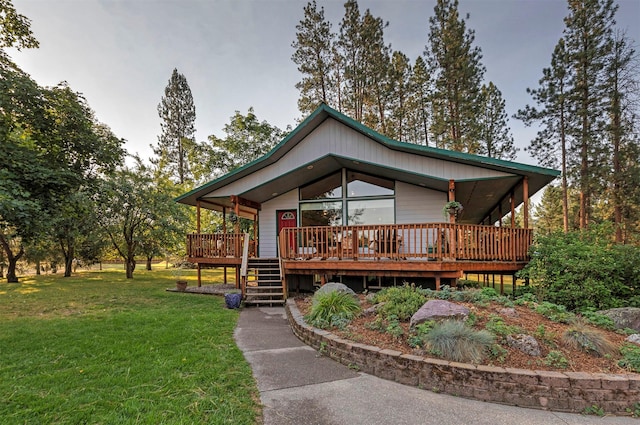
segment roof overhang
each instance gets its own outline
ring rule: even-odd
[[[219,178],[197,188],[177,198],[177,202],[195,206],[201,201],[201,206],[219,211],[233,206],[229,195],[236,195],[261,204],[282,194],[345,168],[440,191],[446,196],[449,180],[366,162],[359,158],[347,158],[330,153],[288,171],[271,180],[263,182],[240,193],[220,195],[221,189],[263,168],[276,163],[327,119],[335,119],[390,149],[408,153],[421,157],[427,157],[499,171],[504,176],[479,179],[456,180],[456,199],[465,207],[459,218],[460,223],[479,223],[491,213],[494,218],[510,212],[512,195],[517,206],[524,201],[523,181],[527,178],[529,197],[560,175],[559,171],[530,165],[395,141],[378,133],[323,104],[266,155]]]

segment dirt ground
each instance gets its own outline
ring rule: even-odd
[[[579,349],[569,347],[562,343],[561,336],[571,325],[554,322],[524,306],[515,306],[517,317],[509,317],[498,313],[505,306],[494,303],[484,307],[475,304],[456,302],[467,307],[479,318],[474,326],[477,330],[484,329],[490,314],[500,315],[506,324],[512,326],[517,326],[522,329],[524,333],[535,336],[537,330],[540,335],[540,325],[544,325],[544,338],[537,337],[542,353],[541,357],[533,357],[526,354],[505,344],[500,345],[508,351],[503,361],[487,359],[486,365],[524,369],[558,371],[568,371],[598,373],[630,373],[626,370],[618,366],[619,354],[607,357],[599,357],[586,353]],[[406,341],[409,334],[409,322],[400,322],[405,334],[397,338],[388,333],[370,328],[366,325],[375,321],[377,316],[364,317],[361,315],[350,323],[345,330],[330,329],[331,332],[345,339],[382,348],[391,349],[407,354],[413,354],[428,357],[433,357],[422,350],[411,347]],[[568,366],[563,368],[545,364],[545,357],[553,350],[562,352],[563,356],[568,360]],[[311,309],[311,296],[295,298],[298,308],[305,316]],[[624,343],[625,336],[612,331],[600,330],[606,335],[607,339],[619,347]],[[360,294],[361,306],[363,310],[372,305]],[[495,340],[500,343],[500,337]]]

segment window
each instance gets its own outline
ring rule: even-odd
[[[302,226],[332,226],[345,224],[350,225],[391,224],[395,223],[394,181],[362,173],[343,169],[339,172],[300,188],[300,213]]]
[[[331,199],[342,198],[342,173],[339,172],[315,182],[301,188],[300,191],[300,200],[306,200]]]

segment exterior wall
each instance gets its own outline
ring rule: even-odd
[[[242,193],[289,172],[325,156],[329,153],[366,162],[375,163],[385,167],[440,178],[446,180],[453,179],[457,180],[511,176],[511,174],[479,167],[392,150],[330,117],[278,161],[226,186],[214,191],[207,195],[211,197],[225,197],[233,194]]]
[[[260,257],[277,257],[277,233],[276,210],[293,209],[298,210],[298,190],[296,189],[279,196],[269,201],[262,204],[262,208],[259,217],[259,249]]]
[[[446,193],[400,182],[396,182],[395,190],[396,196],[396,224],[441,222],[445,221],[442,215],[442,209],[447,200],[447,195]]]

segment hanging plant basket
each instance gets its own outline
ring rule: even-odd
[[[449,201],[451,202],[447,202],[443,208],[443,215],[446,217],[453,216],[457,216],[457,214],[463,210],[463,207],[461,203],[457,201]]]

